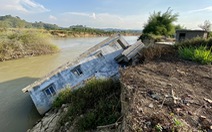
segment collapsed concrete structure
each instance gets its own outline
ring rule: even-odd
[[[122,60],[129,61],[139,52],[135,49],[144,47],[143,42],[138,42],[131,47],[123,37],[119,35],[115,35],[107,39],[91,48],[79,56],[76,60],[72,62],[68,62],[64,65],[51,72],[51,73],[30,85],[23,89],[22,90],[25,94],[27,91],[30,95],[39,113],[43,114],[48,111],[51,107],[54,100],[59,92],[63,89],[68,87],[74,89],[79,87],[85,83],[88,80],[92,78],[107,78],[112,77],[118,75],[119,71],[119,64]],[[117,58],[118,56],[118,63],[115,58]]]

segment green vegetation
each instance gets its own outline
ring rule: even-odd
[[[156,132],[162,132],[163,128],[160,124],[157,124],[155,127]]]
[[[177,21],[178,14],[175,13],[175,14],[172,13],[172,9],[171,11],[170,8],[164,13],[163,13],[159,11],[160,12],[155,12],[152,14],[150,16],[147,23],[144,26],[143,33],[146,34],[162,35],[165,36],[172,36],[175,32],[175,24],[174,26],[173,22]]]
[[[47,33],[35,30],[12,30],[10,31],[4,31],[0,32],[0,61],[8,60],[13,59],[21,58],[27,56],[33,56],[37,55],[54,53],[58,51],[58,49],[56,46],[52,45],[48,39],[48,35]]]
[[[180,57],[184,59],[193,61],[198,62],[202,64],[210,64],[212,61],[212,51],[211,53],[212,47],[212,38],[208,39],[196,38],[193,39],[184,41],[176,44],[178,48],[178,52]]]
[[[66,122],[70,122],[70,124],[77,120],[76,125],[77,129],[80,131],[95,129],[97,126],[106,125],[116,122],[119,117],[121,116],[120,89],[120,83],[119,81],[115,81],[110,79],[111,80],[92,80],[90,81],[83,87],[73,91],[67,89],[59,94],[54,103],[53,106],[57,108],[58,107],[65,103],[69,103],[69,105],[68,112],[61,117],[60,121],[60,125],[64,125]]]
[[[212,63],[212,56],[211,47],[208,51],[207,48],[208,47],[201,46],[196,48],[192,47],[183,47],[179,48],[178,52],[180,56],[181,57],[185,59],[190,60],[201,63],[202,64],[208,64]]]
[[[171,9],[169,7],[168,10],[164,13],[160,12],[155,12],[149,16],[148,22],[144,25],[143,34],[137,39],[140,40],[146,44],[154,44],[155,42],[162,41],[165,39],[167,40],[165,41],[173,41],[172,37],[174,36],[175,32],[175,30],[184,28],[180,25],[174,25],[173,22],[177,21],[178,15],[177,13],[173,14]]]
[[[164,39],[164,37],[160,35],[156,35],[149,33],[151,34],[142,34],[139,38],[138,40],[140,40],[144,43],[146,44],[151,43],[158,42],[162,40],[163,37]]]

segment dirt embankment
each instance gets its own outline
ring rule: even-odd
[[[159,131],[177,131],[181,132],[188,131],[196,131],[200,130],[207,131],[212,131],[212,65],[201,65],[191,62],[180,60],[176,56],[168,55],[166,57],[162,57],[148,62],[144,64],[140,64],[122,71],[122,75],[121,80],[123,84],[122,91],[122,110],[124,114],[123,126],[123,130],[127,132],[130,131]]]

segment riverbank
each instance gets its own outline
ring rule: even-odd
[[[212,87],[212,69],[211,65],[202,65],[194,62],[183,60],[179,57],[176,48],[168,46],[160,47],[150,48],[141,52],[142,57],[133,65],[121,71],[121,96],[120,100],[122,107],[122,114],[119,119],[114,119],[114,123],[105,124],[102,126],[97,126],[93,129],[86,129],[89,131],[105,131],[169,131],[196,131],[200,130],[205,131],[211,130],[212,123],[211,118],[212,113],[211,108],[211,96],[210,98]],[[53,110],[46,114],[45,117],[31,130],[38,131],[46,130],[44,131],[56,131],[60,130],[62,131],[79,130],[75,126],[76,124],[67,120],[63,124],[59,123],[64,118],[63,114],[69,112],[69,104],[64,103],[61,108]],[[91,119],[97,115],[90,115],[86,123],[90,123]],[[75,119],[79,119],[85,116],[79,114]],[[71,115],[64,117],[67,119],[73,119]],[[48,124],[42,126],[38,124]],[[89,112],[89,110],[85,112]]]
[[[10,60],[15,59],[22,58],[30,56],[35,56],[47,54],[52,54],[58,52],[59,50],[56,46],[51,43],[50,42],[50,36],[46,33],[41,30],[21,30],[15,29],[17,30],[9,30],[1,31],[0,34],[0,61]]]
[[[49,30],[48,32],[54,37],[71,38],[88,37],[107,37],[115,35],[115,34],[119,33],[123,36],[138,36],[142,33],[129,32],[123,31],[118,32],[112,31],[106,31],[94,29],[79,29],[81,30],[74,29],[76,30],[70,29],[65,29],[61,30]]]

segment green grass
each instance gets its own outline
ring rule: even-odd
[[[178,50],[179,56],[184,59],[193,61],[198,62],[202,64],[211,64],[212,62],[212,54],[211,49],[212,47],[209,49],[208,50],[206,46],[200,46],[198,47],[180,47]]]
[[[73,121],[77,118],[79,118],[76,124],[79,131],[82,131],[94,129],[98,126],[110,124],[116,122],[116,121],[121,115],[120,91],[120,82],[109,79],[110,80],[92,80],[90,81],[83,87],[73,91],[67,89],[60,93],[58,97],[53,104],[53,106],[57,108],[61,106],[62,104],[67,103],[69,104],[68,112],[60,118],[60,125],[64,125],[67,122],[73,123]]]
[[[175,45],[178,50],[178,53],[181,58],[192,61],[197,62],[203,64],[211,64],[212,62],[212,51],[211,53],[212,47],[212,38],[207,39],[203,39],[203,38],[198,37],[193,39],[183,41],[183,42],[176,43],[176,45]]]
[[[14,59],[21,58],[27,56],[33,56],[45,54],[49,54],[54,53],[58,51],[58,48],[50,43],[49,39],[49,35],[41,30],[18,30],[12,29],[14,30],[10,30],[2,31],[0,33],[0,61]]]

